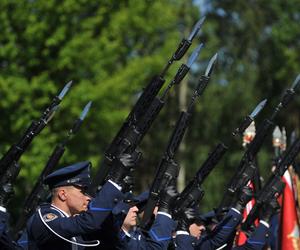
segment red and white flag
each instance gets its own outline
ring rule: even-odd
[[[286,185],[282,196],[282,200],[281,223],[281,250],[300,250],[299,226],[298,221],[297,215],[295,198],[293,190],[292,179],[290,174],[288,170],[287,170],[282,178]]]

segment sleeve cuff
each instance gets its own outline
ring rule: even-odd
[[[122,229],[123,233],[128,237],[132,237],[131,236],[126,230]]]
[[[231,210],[235,211],[236,213],[241,214],[237,209],[232,207]]]
[[[157,214],[165,215],[166,216],[170,218],[171,220],[172,218],[173,217],[169,214],[164,212],[159,211]]]
[[[259,222],[268,228],[270,227],[269,223],[265,222],[267,221],[261,220]]]
[[[5,207],[0,206],[0,211],[5,212],[7,211]]]
[[[117,184],[111,180],[108,180],[108,182],[109,182],[114,186],[120,191],[122,190],[122,187]]]
[[[178,230],[180,231],[176,231],[176,236],[179,235],[188,235],[190,234],[186,231]]]

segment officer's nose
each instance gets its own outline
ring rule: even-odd
[[[91,196],[87,195],[86,194],[86,199],[89,203],[91,200]]]

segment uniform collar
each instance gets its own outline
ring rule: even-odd
[[[52,204],[51,203],[51,207],[55,209],[56,210],[57,210],[62,213],[65,217],[70,217],[70,215],[66,213],[66,212]]]

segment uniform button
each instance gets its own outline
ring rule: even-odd
[[[118,199],[116,197],[114,200],[114,203],[117,203],[118,201]]]

